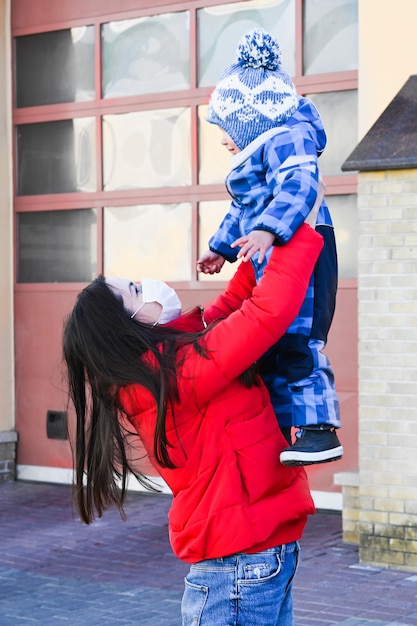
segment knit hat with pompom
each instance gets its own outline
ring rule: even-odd
[[[237,49],[237,61],[225,69],[210,99],[207,118],[208,122],[218,125],[230,136],[238,148],[242,150],[258,136],[268,130],[284,123],[298,109],[298,100],[294,84],[281,65],[281,53],[277,41],[262,29],[256,29],[242,36]]]

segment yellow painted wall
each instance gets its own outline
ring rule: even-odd
[[[11,183],[12,179],[11,144],[11,79],[10,70],[11,66],[10,49],[10,0],[0,0],[0,82],[2,94],[0,101],[0,245],[0,432],[14,429],[14,365],[13,342],[13,301],[12,244],[13,240],[12,231],[12,194]]]
[[[359,44],[359,140],[363,137],[396,95],[408,79],[411,74],[417,74],[417,39],[416,35],[417,21],[417,0],[358,0]]]

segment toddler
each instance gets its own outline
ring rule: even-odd
[[[232,199],[229,211],[209,242],[209,250],[202,255],[197,264],[198,271],[211,274],[219,272],[225,261],[251,260],[258,281],[262,275],[273,245],[284,246],[303,223],[316,203],[320,203],[316,227],[324,239],[324,248],[316,264],[307,295],[297,317],[280,340],[264,356],[259,363],[261,374],[266,385],[281,429],[289,444],[280,454],[281,463],[289,466],[322,463],[340,459],[344,452],[335,430],[341,427],[338,396],[335,389],[334,376],[329,360],[323,353],[334,312],[337,286],[337,257],[333,225],[320,183],[318,159],[326,144],[326,136],[319,113],[311,101],[298,95],[289,76],[282,67],[278,42],[262,29],[256,29],[243,36],[238,46],[237,61],[226,69],[210,98],[207,121],[218,126],[222,132],[222,143],[232,155],[231,170],[226,179],[226,187]],[[294,443],[291,437],[293,427],[298,429]]]

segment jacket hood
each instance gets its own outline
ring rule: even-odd
[[[301,124],[305,124],[307,127],[307,132],[314,138],[317,148],[318,155],[322,153],[326,145],[327,139],[322,120],[320,115],[316,107],[310,99],[300,96],[298,110],[289,118],[285,124],[285,126],[292,127],[296,127]]]

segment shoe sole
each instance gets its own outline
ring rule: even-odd
[[[287,450],[282,451],[280,457],[280,462],[286,466],[291,466],[310,465],[330,462],[342,459],[344,451],[342,446],[339,447],[324,451],[314,453],[310,453],[301,451]]]

